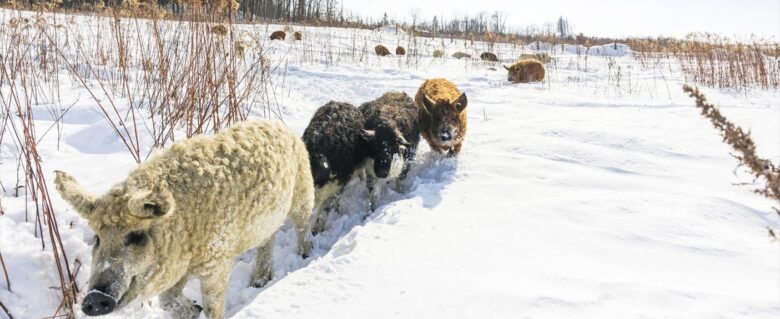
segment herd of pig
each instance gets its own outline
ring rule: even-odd
[[[365,180],[369,193],[369,207],[372,211],[376,206],[378,187],[394,179],[397,191],[401,191],[401,182],[405,177],[416,154],[416,150],[421,136],[428,142],[432,150],[451,156],[457,155],[460,151],[466,131],[466,115],[467,97],[451,82],[444,79],[432,79],[424,82],[413,101],[405,92],[388,92],[377,99],[363,104],[359,108],[347,103],[332,101],[318,109],[304,133],[302,138],[307,148],[311,162],[311,170],[315,186],[315,210],[317,217],[313,229],[314,233],[324,230],[326,213],[338,202],[337,196],[356,172]]]
[[[325,229],[325,213],[331,209],[344,185],[356,174],[364,178],[370,191],[370,209],[376,209],[376,185],[385,185],[394,179],[398,188],[410,167],[421,135],[435,151],[454,158],[460,152],[466,132],[467,97],[450,81],[443,79],[429,79],[422,84],[413,100],[404,92],[391,92],[358,107],[342,102],[330,102],[318,109],[301,138],[281,124],[262,120],[240,123],[223,132],[209,136],[199,136],[179,142],[160,152],[131,172],[126,179],[101,196],[96,196],[86,191],[68,174],[57,170],[55,182],[58,192],[88,223],[95,233],[91,271],[87,292],[81,303],[82,312],[91,316],[108,314],[135,302],[140,302],[159,295],[160,305],[175,318],[197,318],[202,310],[211,318],[223,318],[228,278],[236,257],[250,249],[257,247],[256,264],[251,284],[260,288],[272,279],[272,255],[275,235],[288,217],[296,230],[299,253],[306,258],[311,250],[310,236]],[[203,306],[197,305],[182,295],[182,289],[190,279],[200,279]]]

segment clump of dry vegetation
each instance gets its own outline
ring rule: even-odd
[[[237,38],[231,34],[231,25],[217,24],[223,32],[215,32],[212,26],[223,21],[210,19],[211,13],[192,9],[178,21],[124,19],[133,11],[114,11],[114,17],[89,17],[91,23],[83,23],[84,16],[40,13],[33,19],[28,12],[12,11],[15,17],[0,25],[0,141],[11,145],[18,169],[14,195],[27,197],[31,209],[29,219],[34,224],[35,234],[41,241],[41,247],[53,255],[51,268],[42,271],[52,272],[59,280],[56,290],[62,302],[57,309],[52,309],[52,317],[72,317],[79,292],[75,279],[81,263],[67,255],[60,238],[56,215],[50,199],[43,161],[36,148],[45,135],[57,135],[58,142],[63,125],[62,121],[75,102],[59,93],[64,89],[78,84],[103,117],[109,128],[120,140],[134,160],[140,163],[157,147],[162,147],[179,139],[220,131],[235,123],[245,120],[250,113],[266,117],[280,117],[269,106],[270,67],[265,58],[259,35]],[[48,118],[53,120],[50,128],[35,127]]]
[[[703,116],[709,119],[715,128],[720,132],[724,142],[731,146],[737,152],[734,156],[740,163],[740,165],[747,167],[753,176],[758,180],[764,180],[767,184],[762,188],[755,190],[755,192],[774,200],[780,203],[780,172],[777,167],[771,161],[759,157],[756,153],[756,146],[751,137],[749,132],[747,132],[724,117],[715,105],[708,103],[705,96],[697,89],[684,84],[683,90],[696,100],[696,106],[700,109]],[[775,232],[769,228],[770,235],[774,237]],[[780,210],[776,207],[774,209],[780,216]]]
[[[780,43],[772,42],[760,39],[750,39],[746,41],[734,41],[726,37],[710,34],[689,34],[685,40],[667,39],[629,39],[625,42],[635,51],[635,56],[643,65],[651,61],[661,59],[673,59],[679,64],[685,80],[700,85],[742,91],[748,91],[755,88],[764,89],[780,89]]]
[[[773,46],[767,43],[755,42],[750,44],[736,43],[731,43],[728,39],[708,34],[704,39],[694,38],[679,47],[679,51],[675,55],[680,64],[687,79],[708,86],[723,88],[733,88],[745,90],[749,88],[776,89],[780,88],[780,70],[778,70],[780,54],[780,45],[776,44]]]
[[[54,50],[47,46],[49,42],[44,32],[53,32],[54,28],[46,23],[42,18],[34,19],[34,25],[28,17],[16,17],[9,20],[8,26],[0,25],[0,78],[0,84],[4,87],[0,91],[0,143],[8,143],[16,160],[8,162],[16,164],[16,182],[12,196],[28,198],[29,208],[25,213],[25,220],[33,223],[34,235],[40,239],[41,249],[52,251],[53,269],[49,269],[58,279],[58,287],[54,288],[59,292],[61,300],[59,307],[52,310],[54,317],[71,315],[79,291],[75,281],[80,264],[77,260],[69,260],[60,235],[59,227],[50,198],[43,167],[43,162],[38,152],[37,145],[41,138],[35,133],[40,131],[33,119],[33,106],[41,104],[54,104],[51,98],[59,92],[51,82],[55,77],[54,73],[61,65],[62,61],[56,58]],[[66,107],[60,104],[49,109],[52,117],[57,118],[66,112]],[[7,275],[4,261],[0,258],[7,283],[7,289],[11,292],[11,282]],[[12,319],[11,312],[3,305],[2,310]],[[58,131],[54,126],[45,131]]]
[[[227,35],[228,31],[228,29],[225,25],[219,24],[220,25],[216,25],[211,28],[211,32],[214,34],[222,36]]]

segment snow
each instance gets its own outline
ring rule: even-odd
[[[588,50],[588,48],[582,45],[561,44],[555,47],[555,49],[564,52],[574,54],[585,54]]]
[[[397,25],[388,25],[386,26],[382,26],[375,29],[375,31],[392,34],[405,34],[406,32],[401,28]]]
[[[626,56],[632,54],[632,52],[629,46],[625,44],[619,43],[612,43],[599,46],[593,46],[588,49],[588,54],[592,55],[603,56]]]
[[[265,45],[272,62],[283,67],[275,69],[275,89],[285,123],[301,134],[317,107],[335,99],[359,105],[393,89],[413,94],[426,77],[447,77],[469,96],[467,141],[458,159],[442,158],[421,142],[417,158],[401,193],[384,186],[377,210],[369,213],[367,188],[359,178],[352,179],[339,203],[340,212],[330,212],[327,230],[314,238],[312,256],[304,260],[296,254],[295,233],[288,224],[280,231],[274,250],[274,279],[263,289],[249,288],[254,252],[239,256],[230,278],[226,315],[233,318],[551,318],[777,318],[780,310],[780,244],[770,241],[765,227],[780,227],[770,201],[750,192],[759,185],[737,167],[728,147],[680,89],[683,78],[674,62],[644,67],[621,45],[588,50],[589,59],[559,48],[550,52],[557,62],[549,68],[546,83],[509,85],[505,72],[479,60],[433,59],[428,55],[435,47],[479,55],[489,44],[445,39],[420,39],[420,51],[429,53],[418,61],[405,57],[375,57],[372,46],[379,43],[408,43],[408,36],[362,30],[306,27],[303,43],[275,41]],[[35,107],[43,165],[50,183],[55,170],[64,170],[77,178],[86,189],[99,194],[123,179],[136,166],[82,87],[70,83],[61,86],[64,105],[73,105],[64,118],[60,140],[55,132],[43,133],[54,121],[44,104]],[[53,262],[50,250],[42,251],[33,226],[34,214],[24,196],[12,196],[16,178],[15,147],[3,140],[0,179],[5,187],[0,218],[0,250],[8,267],[13,292],[8,291],[0,276],[0,299],[16,318],[50,317],[58,303]],[[780,92],[756,90],[748,94],[703,88],[704,93],[734,122],[751,131],[763,157],[780,160]],[[68,258],[81,262],[78,280],[84,292],[90,269],[93,234],[88,225],[49,186]],[[155,298],[104,318],[167,318]],[[528,49],[500,43],[492,50],[502,56],[517,56]],[[184,293],[200,303],[199,283],[193,280]],[[241,26],[252,32],[268,33],[282,26],[261,27]],[[356,41],[364,56],[350,54]],[[150,138],[141,136],[143,148],[149,148]]]
[[[525,50],[538,51],[550,51],[553,47],[553,45],[549,43],[540,41],[535,41],[524,46]]]
[[[587,47],[582,45],[560,44],[555,45],[545,42],[537,41],[528,44],[523,47],[525,50],[537,52],[547,52],[556,51],[573,54],[586,54],[594,56],[610,56],[619,57],[631,55],[633,52],[628,45],[620,43],[613,43],[602,45]]]

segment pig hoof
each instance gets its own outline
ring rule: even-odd
[[[165,309],[171,313],[171,318],[178,319],[195,319],[199,318],[201,312],[204,309],[193,300],[190,300],[192,304],[188,306],[185,299],[184,303],[177,305],[170,309]]]
[[[271,277],[269,275],[267,278],[263,278],[255,279],[252,281],[251,286],[254,288],[261,288],[267,285],[267,283],[271,281]]]
[[[312,248],[312,243],[307,241],[308,242],[303,243],[299,248],[299,252],[303,259],[307,259],[310,256]]]

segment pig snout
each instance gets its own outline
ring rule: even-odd
[[[452,138],[452,131],[448,129],[444,129],[439,132],[439,139],[443,142],[449,142]]]
[[[101,287],[96,287],[86,295],[82,303],[82,311],[89,316],[98,316],[110,313],[116,308],[117,302],[115,298],[106,293],[106,286],[99,286]]]

